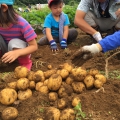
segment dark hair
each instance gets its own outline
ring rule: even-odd
[[[52,5],[57,5],[64,2],[62,1],[64,0],[56,0],[52,1],[49,5],[50,8]]]
[[[0,18],[3,18],[1,19],[0,19],[0,23],[1,25],[6,24],[6,26],[9,22],[13,24],[16,24],[18,19],[17,15],[19,14],[14,10],[14,9],[12,5],[8,5],[8,10],[5,12],[3,12],[2,7],[3,7],[1,4],[0,13]]]

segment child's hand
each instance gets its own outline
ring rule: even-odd
[[[51,47],[52,51],[57,51],[58,50],[57,45],[55,41],[56,40],[52,40],[49,42]]]
[[[10,51],[6,53],[2,56],[2,62],[7,63],[11,63],[16,60],[19,56],[17,51]]]
[[[68,48],[67,47],[67,40],[63,38],[61,42],[60,43],[62,49]]]

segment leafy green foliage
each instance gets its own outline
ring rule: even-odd
[[[86,116],[86,115],[82,110],[80,101],[79,104],[74,107],[74,109],[76,112],[76,120],[81,120],[83,117],[83,120]]]

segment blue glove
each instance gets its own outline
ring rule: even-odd
[[[57,50],[58,48],[57,49],[57,45],[55,41],[56,40],[52,40],[49,42],[52,50]]]
[[[61,42],[60,43],[62,49],[68,48],[67,47],[67,40],[63,38]]]

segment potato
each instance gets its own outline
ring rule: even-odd
[[[60,73],[59,73],[63,79],[67,78],[69,74],[68,70],[64,69],[60,70]]]
[[[42,93],[46,94],[50,91],[49,90],[47,86],[42,86],[38,88],[38,91]]]
[[[44,85],[43,82],[38,82],[37,84],[36,82],[36,87],[34,88],[38,91],[40,87]]]
[[[105,76],[101,74],[96,74],[95,77],[95,79],[99,79],[103,84],[107,82],[105,81],[107,81]]]
[[[51,64],[50,64],[46,67],[50,70],[53,68]]]
[[[45,116],[45,120],[59,120],[60,116],[60,112],[59,109],[52,107],[50,107],[46,109],[45,112],[46,113]]]
[[[97,78],[94,82],[95,89],[96,88],[101,88],[103,86],[103,82],[98,79]]]
[[[64,110],[63,110],[60,115],[60,120],[75,120],[75,113],[73,109],[68,108]]]
[[[93,88],[94,84],[94,80],[93,76],[89,75],[87,75],[84,80],[85,85],[87,89],[89,89]]]
[[[44,72],[44,75],[47,80],[51,75],[56,73],[56,70],[54,69],[50,70],[48,70]]]
[[[5,89],[1,90],[0,95],[0,102],[5,105],[9,105],[13,103],[14,103],[17,98],[17,93],[14,89],[10,88],[3,88]]]
[[[72,85],[74,92],[78,93],[82,93],[85,89],[85,87],[84,83],[80,82],[73,82]]]
[[[26,90],[29,86],[29,80],[26,78],[20,78],[17,82],[17,88],[20,90]]]
[[[79,81],[83,81],[85,78],[87,74],[87,71],[84,69],[80,67],[72,69],[72,73],[74,80]]]
[[[15,68],[14,72],[15,76],[19,79],[20,78],[26,78],[28,74],[29,70],[27,68],[22,66],[19,66]]]
[[[70,63],[64,63],[64,64],[59,66],[60,68],[65,69],[70,73],[71,73],[72,68],[73,70],[73,65]]]
[[[60,98],[62,99],[59,99],[57,105],[59,110],[60,109],[64,109],[67,105],[67,100],[64,98]]]
[[[15,120],[17,118],[18,114],[18,110],[16,108],[12,107],[9,107],[5,108],[2,112],[2,119],[5,120]]]
[[[88,74],[92,75],[93,76],[94,76],[100,72],[95,68],[91,68],[93,69],[90,69]]]
[[[6,85],[11,88],[16,90],[17,88],[17,82],[15,81],[16,82],[11,82]]]
[[[21,100],[25,100],[31,97],[32,95],[32,91],[29,89],[23,91],[19,90],[18,93],[18,99]]]
[[[74,97],[72,101],[72,105],[73,107],[77,106],[80,102],[81,101],[79,97]]]
[[[28,78],[29,81],[34,81],[33,75],[34,77],[34,72],[33,71],[29,71],[28,74],[27,78]]]
[[[58,98],[58,94],[55,92],[50,92],[48,95],[49,101],[53,102],[57,100]]]
[[[29,88],[31,89],[35,89],[36,86],[35,81],[30,81],[29,84]]]
[[[69,75],[66,79],[65,82],[70,85],[71,85],[74,80],[72,76],[73,75]]]
[[[46,86],[48,85],[48,79],[47,79],[42,83]]]
[[[43,82],[45,79],[44,72],[42,70],[38,70],[34,73],[33,78],[35,82]]]
[[[47,85],[49,90],[56,91],[60,88],[62,81],[62,77],[61,76],[57,74],[53,74],[48,80],[48,85]]]

